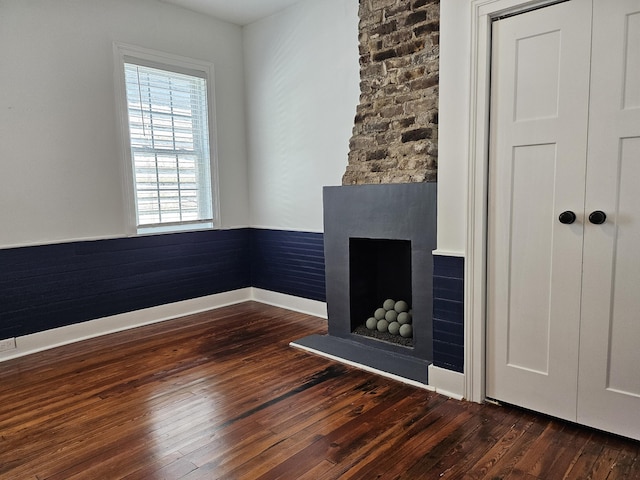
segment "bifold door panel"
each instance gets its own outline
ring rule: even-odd
[[[494,22],[492,30],[492,63],[487,290],[487,395],[495,399],[640,439],[640,349],[636,346],[640,333],[640,0],[572,0]]]

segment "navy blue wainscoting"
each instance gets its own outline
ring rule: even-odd
[[[301,232],[263,229],[251,229],[251,279],[253,287],[319,301],[326,302],[325,281],[324,246],[322,233]]]
[[[434,260],[434,275],[433,279],[434,299],[433,326],[434,358],[433,362],[435,366],[462,373],[464,360],[464,258],[459,257],[441,256],[435,255]]]
[[[237,289],[250,286],[250,229],[194,232],[130,238],[88,241],[0,250],[0,338],[19,336],[116,314]]]

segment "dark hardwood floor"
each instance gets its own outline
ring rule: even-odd
[[[462,402],[336,363],[287,346],[291,340],[327,330],[325,320],[255,303],[246,303],[58,348],[0,364],[0,479],[314,479],[482,479],[640,479],[639,443],[513,408]]]

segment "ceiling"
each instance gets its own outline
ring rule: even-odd
[[[162,0],[162,1],[183,7],[198,12],[210,15],[222,20],[241,25],[246,25],[260,19],[271,15],[279,11],[300,1],[301,0]]]

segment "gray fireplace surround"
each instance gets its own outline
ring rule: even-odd
[[[432,252],[436,247],[436,183],[407,183],[323,187],[324,213],[324,240],[328,334],[309,336],[292,342],[292,346],[343,360],[419,383],[428,384],[428,368],[433,358],[432,312],[433,308],[433,261]],[[407,300],[412,307],[413,321],[413,345],[406,346],[354,333],[356,327],[364,322],[385,299]]]

